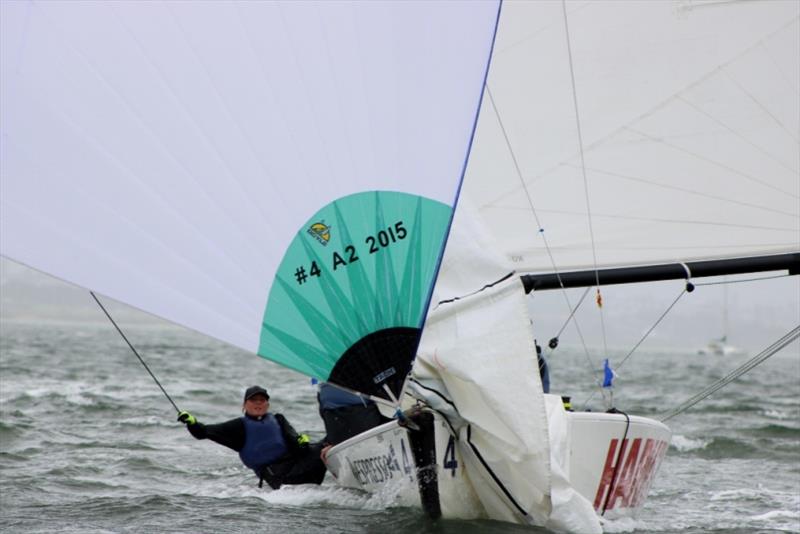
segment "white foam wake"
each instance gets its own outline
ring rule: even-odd
[[[699,438],[694,439],[681,435],[676,434],[672,437],[670,445],[680,452],[686,452],[701,449],[705,449],[710,444],[712,440]]]

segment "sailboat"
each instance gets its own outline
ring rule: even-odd
[[[638,514],[669,444],[670,430],[658,421],[626,414],[564,411],[559,395],[540,395],[532,340],[527,335],[522,292],[677,279],[689,293],[701,277],[785,269],[798,274],[798,186],[798,8],[778,3],[687,3],[677,8],[669,3],[506,3],[503,7],[474,144],[434,298],[409,388],[409,402],[433,411],[438,493],[420,488],[420,500],[431,515],[464,517],[470,514],[576,532],[598,531],[597,519]],[[410,436],[391,423],[334,447],[328,455],[333,472],[344,485],[375,490],[411,474],[404,468]],[[526,273],[520,280],[501,278],[509,272]],[[750,71],[758,64],[758,82]]]
[[[701,355],[725,356],[738,355],[743,354],[742,349],[727,343],[727,336],[723,335],[721,338],[711,340],[704,348],[699,349],[698,353]]]
[[[786,2],[591,3],[545,2],[351,3],[183,3],[163,2],[67,3],[2,2],[2,112],[0,173],[0,252],[4,256],[380,402],[396,420],[336,445],[328,454],[329,469],[340,484],[366,489],[412,491],[431,517],[484,517],[578,532],[600,532],[600,515],[640,511],[667,448],[671,431],[659,421],[625,413],[608,398],[608,412],[568,411],[560,396],[544,394],[538,372],[526,293],[589,286],[613,284],[702,277],[766,271],[800,272],[798,116],[798,4]]]
[[[723,356],[732,356],[745,354],[743,350],[735,346],[728,343],[728,286],[723,284],[722,327],[723,336],[710,340],[706,346],[698,350],[698,354],[704,355]]]

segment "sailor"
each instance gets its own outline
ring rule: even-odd
[[[244,416],[222,423],[205,425],[199,422],[190,412],[181,411],[178,416],[178,420],[186,424],[189,432],[197,439],[209,439],[238,452],[242,462],[259,476],[259,488],[265,480],[273,489],[277,489],[283,484],[321,483],[325,475],[326,468],[320,457],[323,443],[311,443],[307,435],[297,433],[282,414],[269,413],[269,393],[261,386],[252,386],[245,391],[243,406]]]
[[[391,420],[382,416],[375,403],[368,398],[348,392],[325,382],[319,383],[318,398],[320,415],[325,425],[327,435],[324,441],[329,444],[334,445],[374,427]]]

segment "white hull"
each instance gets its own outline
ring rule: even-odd
[[[374,493],[379,492],[396,497],[399,502],[420,504],[420,499],[415,461],[411,448],[409,430],[392,421],[354,437],[330,449],[327,456],[328,470],[341,485]],[[459,451],[454,447],[448,447],[452,436],[445,421],[437,415],[434,419],[436,466],[439,500],[443,517],[471,519],[485,516],[481,512],[481,504],[469,485],[464,483],[465,472],[460,468],[463,464]]]
[[[739,348],[717,340],[711,342],[705,347],[697,351],[701,355],[726,356],[736,356],[746,354],[743,350]]]
[[[626,429],[627,424],[625,415],[587,412],[570,412],[569,416],[571,429],[569,478],[574,488],[590,501],[598,514],[612,517],[630,515],[635,516],[642,507],[667,450],[671,435],[670,431],[663,423],[643,417],[630,416],[630,426]]]
[[[597,514],[606,516],[635,515],[642,506],[667,449],[671,433],[666,426],[654,420],[632,416],[628,425],[624,414],[567,412],[569,452],[564,470],[572,487],[592,504]],[[420,502],[414,456],[411,451],[410,431],[393,421],[370,430],[332,448],[328,454],[328,468],[340,485],[369,491],[396,494],[401,502]],[[499,486],[503,481],[485,469],[481,472],[467,472],[462,453],[481,455],[472,447],[458,447],[448,424],[440,415],[434,413],[435,451],[438,494],[442,517],[470,519],[481,517],[509,520],[507,514],[492,509],[480,500],[473,489],[473,484],[488,484],[498,486],[497,495],[504,506],[513,509],[518,506]],[[517,522],[531,522],[521,513],[516,518]],[[525,477],[526,473],[517,473],[518,477]],[[462,442],[466,433],[461,432]]]

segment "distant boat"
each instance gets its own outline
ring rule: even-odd
[[[727,343],[727,336],[722,336],[721,338],[712,340],[704,347],[698,350],[698,354],[703,355],[729,356],[746,354],[744,350],[738,347],[736,347]]]
[[[723,286],[723,304],[722,308],[723,322],[723,336],[710,340],[706,346],[698,350],[699,355],[730,356],[741,355],[745,354],[744,350],[738,347],[729,344],[727,340],[728,336],[728,287],[726,283]]]

